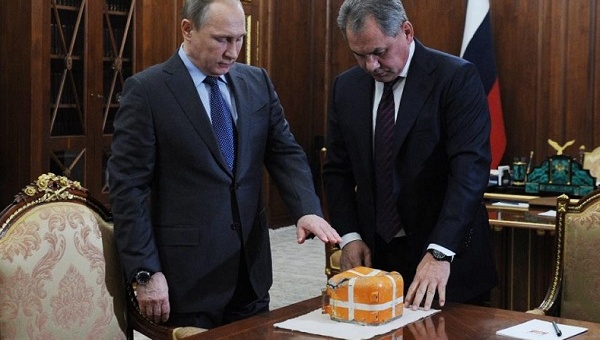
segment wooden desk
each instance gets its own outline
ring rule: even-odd
[[[492,242],[496,259],[496,265],[500,281],[497,287],[492,291],[491,302],[492,306],[497,308],[524,311],[537,307],[544,297],[549,286],[552,273],[552,252],[554,243],[555,217],[540,216],[539,213],[555,209],[556,197],[550,197],[490,193],[486,193],[484,197],[486,201],[490,225],[492,229]],[[492,204],[499,201],[529,203],[528,208],[499,206]]]
[[[419,339],[507,339],[507,338],[494,335],[497,330],[512,326],[535,318],[550,321],[555,320],[560,323],[588,328],[588,331],[573,339],[600,339],[600,324],[552,317],[532,315],[520,312],[457,304],[448,304],[441,312],[394,331],[375,338],[378,339],[390,339],[400,338],[404,340]],[[294,332],[273,327],[273,324],[310,312],[321,307],[321,297],[314,298],[231,324],[223,326],[186,338],[190,340],[199,339],[323,339],[325,337],[298,332]]]
[[[551,216],[538,215],[541,213],[552,209],[532,208],[520,208],[502,207],[487,205],[490,225],[496,229],[506,227],[531,229],[541,233],[554,231],[556,218]]]
[[[499,194],[485,193],[484,197],[488,211],[489,220],[492,227],[508,227],[532,229],[538,231],[554,231],[555,227],[555,217],[547,216],[541,216],[540,213],[555,209],[556,201],[556,197],[550,197],[542,199],[537,196]],[[505,202],[524,203],[531,204],[527,208],[493,205],[494,202]],[[544,202],[539,205],[533,205],[536,202]]]

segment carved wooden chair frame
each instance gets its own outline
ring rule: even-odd
[[[557,214],[556,219],[556,223],[553,267],[551,281],[544,299],[538,307],[527,312],[529,313],[545,315],[556,315],[560,313],[561,301],[564,281],[565,261],[565,235],[569,214],[578,214],[586,211],[593,205],[595,206],[600,199],[600,190],[596,190],[582,198],[576,202],[571,201],[567,195],[558,196],[556,208]],[[600,224],[595,223],[594,227],[600,228]]]
[[[17,194],[12,203],[0,213],[0,239],[8,232],[14,222],[31,208],[38,205],[56,202],[69,202],[82,204],[96,213],[107,223],[112,225],[113,220],[110,211],[90,194],[79,182],[70,180],[66,177],[56,175],[52,173],[47,173],[39,176],[37,180],[28,185]],[[123,281],[123,295],[126,299],[126,327],[125,334],[128,339],[133,339],[133,329],[152,339],[177,339],[204,331],[205,330],[193,327],[170,328],[155,323],[142,316],[139,310],[133,286]]]

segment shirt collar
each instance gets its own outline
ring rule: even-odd
[[[405,79],[407,76],[410,64],[414,54],[415,48],[415,41],[413,40],[410,45],[409,48],[409,53],[406,64],[395,81],[397,83],[399,79]],[[383,82],[376,81],[377,86],[381,86],[383,89]]]
[[[401,72],[400,72],[399,76],[403,78],[406,78],[410,64],[414,54],[415,48],[415,43],[414,38],[409,47],[409,55],[405,66]]]
[[[202,72],[196,65],[194,65],[187,55],[184,50],[183,43],[178,50],[178,54],[182,60],[188,71],[193,81],[195,86],[197,87],[202,84],[207,75]],[[217,77],[226,84],[227,82],[225,78],[224,75]]]

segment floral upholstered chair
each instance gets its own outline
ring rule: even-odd
[[[126,319],[126,295],[113,241],[110,215],[106,209],[87,195],[86,190],[77,182],[50,173],[41,176],[18,194],[13,202],[0,215],[0,339],[88,339],[101,337],[107,339],[126,338],[127,332]]]
[[[154,324],[140,315],[131,285],[125,284],[114,241],[112,219],[108,210],[91,196],[80,184],[63,177],[48,173],[41,176],[17,194],[13,202],[0,213],[0,339],[133,339],[133,329],[153,339],[176,339],[205,330],[191,327],[169,328]]]
[[[544,301],[535,309],[527,312],[537,314],[550,314],[572,319],[600,322],[600,315],[598,308],[600,301],[600,255],[598,251],[600,244],[600,190],[596,190],[575,203],[570,201],[566,195],[561,195],[557,201],[557,215],[553,276]]]
[[[583,145],[580,149],[581,161],[583,168],[588,170],[592,176],[596,178],[596,184],[600,186],[600,147],[596,147],[595,149],[590,152],[586,152]]]

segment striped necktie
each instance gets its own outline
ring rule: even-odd
[[[394,84],[401,78],[399,77],[395,80],[384,84],[384,90],[377,111],[374,142],[375,162],[376,208],[376,232],[387,242],[391,241],[396,234],[401,230],[401,222],[397,207],[397,199],[393,193],[394,183],[393,178],[395,163],[393,155],[394,142],[393,141],[395,121],[395,108],[393,90]]]

